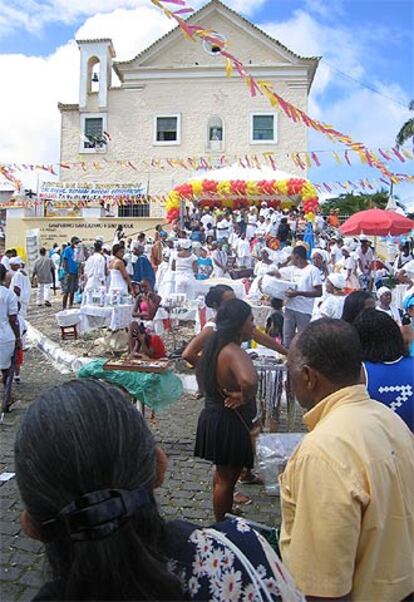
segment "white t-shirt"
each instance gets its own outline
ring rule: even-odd
[[[18,302],[17,297],[12,290],[0,284],[0,345],[14,341],[16,337],[9,323],[9,316],[18,314]]]
[[[208,225],[214,226],[214,218],[212,215],[208,214],[204,214],[201,218],[200,220],[203,225],[204,228],[207,228]]]
[[[240,257],[246,257],[251,256],[251,252],[249,240],[245,239],[244,240],[240,238],[237,243],[236,251],[239,258]]]
[[[228,220],[224,219],[217,223],[216,228],[216,236],[217,240],[221,240],[225,238],[228,238],[230,234],[230,228],[231,224]]]
[[[31,289],[30,280],[28,276],[21,271],[21,269],[17,269],[19,270],[15,271],[11,281],[10,287],[13,292],[14,287],[19,287],[21,292],[20,291],[19,301],[23,303],[28,303],[30,298]]]
[[[341,319],[343,311],[345,296],[336,296],[329,293],[319,307],[319,311],[320,317],[326,317],[334,319]]]
[[[5,254],[2,258],[0,263],[9,271],[10,269],[10,260],[8,256],[6,255]]]
[[[306,292],[310,292],[314,290],[314,287],[322,285],[320,270],[311,264],[309,264],[303,268],[292,266],[279,269],[283,279],[296,283],[298,291]],[[310,315],[312,314],[315,298],[311,298],[300,296],[299,296],[286,300],[286,308],[305,314]]]

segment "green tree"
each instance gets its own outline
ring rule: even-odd
[[[414,117],[406,121],[402,126],[397,134],[396,138],[396,142],[397,148],[403,145],[407,141],[411,139],[413,143],[413,151],[414,149]],[[410,111],[414,111],[414,100],[412,100],[408,107]]]
[[[331,209],[338,209],[341,215],[351,215],[359,211],[377,207],[383,209],[386,207],[389,197],[389,190],[383,189],[371,194],[355,194],[354,192],[341,194],[337,197],[329,199],[321,205],[322,211],[324,214],[328,214]]]

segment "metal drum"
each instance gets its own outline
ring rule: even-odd
[[[253,363],[257,371],[258,377],[258,421],[261,425],[264,432],[277,432],[280,421],[280,415],[282,404],[282,400],[285,400],[287,413],[287,426],[289,431],[294,430],[296,401],[291,391],[290,383],[286,364],[273,358],[264,356],[254,360]]]

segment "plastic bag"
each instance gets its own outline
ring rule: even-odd
[[[278,477],[283,471],[289,458],[292,454],[294,450],[304,437],[305,433],[265,433],[258,435],[256,446],[256,451],[257,467],[259,474],[264,481],[267,495],[279,495],[279,490]]]

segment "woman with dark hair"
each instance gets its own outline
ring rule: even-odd
[[[249,356],[240,346],[242,342],[251,339],[254,329],[254,323],[250,305],[238,299],[232,299],[222,305],[217,313],[216,331],[209,339],[204,349],[199,369],[199,383],[205,395],[205,406],[199,418],[196,438],[195,455],[213,462],[216,466],[213,484],[213,504],[216,520],[222,520],[227,512],[232,510],[234,487],[244,467],[252,469],[254,457],[250,437],[250,433],[256,413],[256,405],[257,373]]]
[[[166,350],[161,337],[149,331],[142,322],[133,321],[130,325],[129,330],[129,355],[136,358],[151,359],[160,359],[166,357]]]
[[[371,308],[375,308],[375,300],[372,294],[367,291],[355,291],[349,294],[345,299],[342,315],[342,319],[351,324],[355,321],[356,317],[365,309]]]
[[[142,416],[118,389],[95,380],[81,379],[50,389],[31,405],[24,418],[16,438],[15,451],[16,478],[25,509],[20,520],[27,535],[43,541],[53,580],[42,587],[35,600],[193,600],[219,599],[232,601],[247,599],[252,591],[255,600],[303,600],[275,553],[244,521],[228,520],[210,529],[204,529],[183,521],[165,523],[158,511],[153,491],[162,484],[166,468],[166,455],[155,446],[154,439]],[[257,565],[264,574],[258,575]]]
[[[386,313],[373,309],[366,309],[359,314],[353,324],[358,332],[363,352],[364,362],[363,382],[365,383],[371,398],[383,403],[389,407],[401,417],[412,431],[414,430],[414,358],[405,356],[405,345],[400,329],[394,320]]]
[[[122,294],[126,294],[131,288],[131,280],[126,268],[123,258],[125,250],[123,245],[119,244],[115,244],[112,249],[112,257],[109,263],[110,282],[108,291],[109,295],[116,291],[120,292]]]
[[[216,330],[216,324],[215,317],[206,322],[201,332],[195,337],[189,343],[182,354],[182,358],[188,362],[191,366],[196,367],[200,358],[202,352],[207,342]],[[205,298],[205,303],[208,308],[218,311],[225,302],[236,298],[233,288],[227,285],[217,285],[210,288]],[[266,334],[255,328],[253,330],[252,339],[259,344],[274,350],[284,355],[288,352],[285,347]]]

